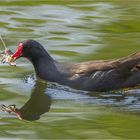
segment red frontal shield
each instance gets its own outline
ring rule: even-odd
[[[22,55],[23,44],[21,42],[18,46],[17,50],[16,51],[12,56],[12,60],[13,58],[14,60],[18,58]]]

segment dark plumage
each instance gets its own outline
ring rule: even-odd
[[[114,60],[110,60],[102,61],[104,60],[96,61],[90,61],[81,63],[73,64],[68,64],[60,63],[54,60],[43,47],[41,44],[36,41],[32,40],[27,40],[22,42],[19,46],[21,47],[20,50],[21,54],[19,55],[16,51],[15,54],[17,55],[13,55],[14,60],[15,59],[19,57],[25,57],[29,59],[33,65],[35,69],[37,76],[45,80],[53,82],[56,82],[60,84],[69,86],[76,89],[91,91],[107,91],[137,86],[140,82],[140,73],[138,63],[139,65],[140,59],[140,52],[137,52],[131,55],[124,58]]]

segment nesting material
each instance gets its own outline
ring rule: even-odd
[[[17,63],[13,62],[12,55],[13,54],[11,50],[9,49],[5,49],[7,50],[2,51],[0,54],[2,58],[1,61],[3,63],[7,63],[11,66],[16,66],[16,64]]]

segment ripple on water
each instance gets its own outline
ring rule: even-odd
[[[68,0],[70,1],[63,0],[59,1],[55,0],[43,0],[39,1],[35,0],[7,0],[0,0],[0,29],[4,39],[8,47],[14,50],[19,42],[28,38],[37,40],[42,43],[52,56],[62,61],[69,61],[73,62],[77,61],[97,59],[116,58],[129,54],[135,50],[139,50],[139,30],[139,12],[140,10],[139,1],[132,2],[128,1],[105,1],[103,2],[87,0]],[[0,113],[3,116],[0,120],[0,139],[7,138],[26,138],[38,138],[73,139],[71,138],[80,139],[111,139],[120,138],[124,139],[133,138],[140,138],[139,116],[140,106],[140,90],[135,90],[124,92],[101,93],[76,91],[64,86],[57,85],[55,86],[51,83],[47,83],[46,90],[40,83],[39,88],[35,89],[35,80],[29,74],[33,72],[33,68],[29,65],[23,65],[24,60],[18,61],[19,63],[17,68],[11,68],[0,65],[0,101],[4,104],[15,104],[19,107],[23,106],[29,99],[31,93],[43,93],[50,96],[51,103],[51,107],[49,112],[42,115],[40,120],[33,122],[20,121],[13,117],[13,114],[4,116],[4,114]],[[0,48],[3,49],[1,44]]]

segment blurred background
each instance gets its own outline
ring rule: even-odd
[[[67,0],[29,0],[0,0],[0,33],[9,49],[16,50],[18,43],[26,39],[33,39],[39,41],[45,48],[57,61],[69,63],[100,59],[111,59],[123,57],[136,51],[140,50],[140,0],[134,0],[133,1],[127,0]],[[16,104],[19,109],[21,107],[30,99],[25,108],[30,112],[34,110],[34,113],[38,112],[41,116],[34,122],[18,120],[13,114],[0,113],[0,139],[8,138],[25,139],[29,138],[36,139],[46,138],[65,139],[79,138],[84,139],[88,138],[115,139],[122,138],[127,139],[129,138],[136,139],[140,138],[140,120],[139,116],[140,110],[140,89],[130,89],[126,91],[119,91],[107,93],[86,92],[74,90],[69,88],[52,83],[36,83],[36,79],[34,74],[34,70],[31,64],[25,59],[20,59],[17,63],[17,67],[11,67],[6,64],[0,64],[0,104]],[[4,49],[2,44],[0,41],[0,50]],[[30,118],[30,114],[26,114]],[[32,93],[33,97],[30,97]]]

